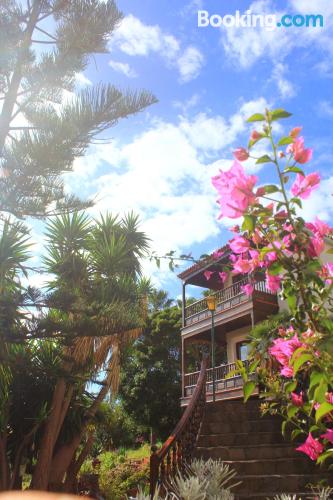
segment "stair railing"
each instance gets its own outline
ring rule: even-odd
[[[150,497],[153,498],[157,485],[162,488],[168,479],[176,474],[178,470],[183,470],[185,463],[191,459],[197,440],[203,418],[206,399],[206,373],[208,362],[208,356],[204,356],[201,364],[201,368],[197,384],[187,407],[180,420],[172,433],[159,450],[157,450],[156,446],[152,446],[152,453],[150,459]]]

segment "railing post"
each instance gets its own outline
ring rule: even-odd
[[[159,459],[157,453],[157,446],[152,444],[151,449],[152,453],[150,457],[150,498],[153,499],[158,481],[159,473]]]

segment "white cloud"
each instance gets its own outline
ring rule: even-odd
[[[204,56],[197,48],[190,46],[184,52],[178,59],[178,65],[180,76],[182,82],[187,82],[197,77],[200,73],[202,67],[204,63]]]
[[[319,0],[315,5],[315,12],[324,15],[324,27],[296,28],[278,28],[270,31],[259,27],[255,28],[229,28],[221,27],[222,33],[221,42],[228,57],[237,66],[243,68],[249,68],[259,60],[268,58],[276,63],[280,63],[297,48],[316,47],[320,52],[325,71],[328,72],[328,64],[332,69],[330,59],[333,52],[332,29],[332,23],[333,3],[326,0]],[[314,3],[310,0],[290,0],[289,5],[283,12],[277,9],[276,5],[270,0],[259,0],[253,2],[248,9],[254,14],[275,14],[277,19],[287,12],[293,12],[297,11],[302,14],[313,13]],[[287,87],[283,81],[280,90]]]
[[[197,77],[199,74],[204,63],[204,57],[200,50],[193,46],[182,48],[179,40],[174,36],[165,32],[157,25],[146,25],[142,21],[129,13],[122,22],[112,38],[110,44],[111,51],[116,47],[129,56],[147,56],[152,54],[156,54],[163,59],[168,67],[177,68],[180,76],[180,81],[185,83]]]
[[[318,108],[319,114],[326,117],[333,118],[333,103],[325,100],[326,101],[320,101],[318,104]]]
[[[195,115],[191,118],[180,116],[176,124],[160,121],[152,122],[149,128],[138,135],[130,143],[123,145],[117,143],[95,146],[87,157],[76,162],[70,185],[75,192],[84,191],[88,185],[93,188],[97,199],[96,206],[91,210],[94,214],[107,211],[123,213],[132,209],[139,214],[143,222],[142,226],[152,240],[152,248],[161,254],[173,249],[181,253],[188,248],[218,235],[223,227],[229,225],[227,221],[217,222],[218,209],[216,202],[216,193],[211,184],[211,177],[217,173],[219,168],[228,169],[232,163],[231,146],[246,129],[245,119],[255,111],[261,111],[268,103],[262,98],[252,102],[241,103],[239,111],[229,118],[201,113]],[[254,172],[261,168],[252,161],[245,163],[245,167],[248,172]],[[150,263],[145,263],[146,273],[156,273],[156,268]],[[165,274],[158,272],[160,279],[165,280],[169,274],[165,270]],[[97,177],[99,165],[103,165],[104,174]]]
[[[108,64],[109,64],[114,71],[121,73],[130,78],[135,78],[138,76],[134,69],[132,69],[128,63],[124,63],[112,60],[110,60]]]
[[[291,98],[295,96],[296,92],[295,85],[284,76],[287,71],[287,66],[281,63],[277,63],[273,69],[272,75],[272,79],[276,82],[280,95],[284,99]]]
[[[301,212],[302,216],[306,220],[311,221],[318,217],[323,220],[328,221],[333,219],[333,206],[332,202],[333,190],[333,176],[322,180],[318,189],[312,192],[311,197],[308,199],[303,201],[303,208]]]
[[[75,79],[78,86],[81,87],[87,86],[91,86],[92,84],[91,80],[90,80],[81,72],[77,72],[75,75]]]

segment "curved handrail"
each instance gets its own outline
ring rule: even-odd
[[[182,417],[169,437],[158,451],[152,447],[152,453],[150,459],[150,495],[152,499],[158,482],[162,484],[166,478],[177,472],[191,457],[192,452],[195,446],[203,416],[206,397],[206,371],[208,363],[208,356],[204,356],[201,365],[200,373],[197,384],[189,403]]]

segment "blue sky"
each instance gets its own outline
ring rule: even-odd
[[[195,257],[221,246],[229,236],[225,223],[217,221],[218,211],[210,179],[221,168],[227,169],[231,165],[233,148],[245,144],[251,129],[244,120],[255,111],[262,111],[266,107],[284,107],[295,115],[284,125],[286,131],[293,126],[302,124],[306,145],[315,148],[314,159],[307,171],[320,170],[323,180],[322,185],[303,209],[309,220],[318,215],[327,220],[332,219],[333,165],[333,139],[332,135],[333,111],[333,2],[329,0],[293,0],[275,2],[268,0],[251,1],[183,0],[118,0],[118,5],[126,17],[109,43],[110,53],[97,57],[78,78],[78,85],[90,85],[99,81],[109,81],[123,88],[147,88],[156,95],[160,102],[139,115],[122,122],[106,134],[114,139],[108,144],[92,147],[86,156],[76,161],[74,173],[66,177],[67,189],[85,196],[97,196],[97,203],[92,212],[107,211],[123,213],[131,209],[140,214],[144,229],[152,239],[152,249],[162,254],[172,249],[182,253],[192,252]],[[324,28],[282,28],[268,31],[263,28],[197,28],[197,11],[202,8],[213,14],[225,15],[250,9],[254,14],[323,14]],[[153,275],[155,282],[176,297],[180,291],[178,280],[167,268],[157,271],[152,264],[146,263],[145,272]],[[259,175],[261,181],[274,181],[273,173],[266,164],[260,171],[251,161],[245,164],[247,171]]]

